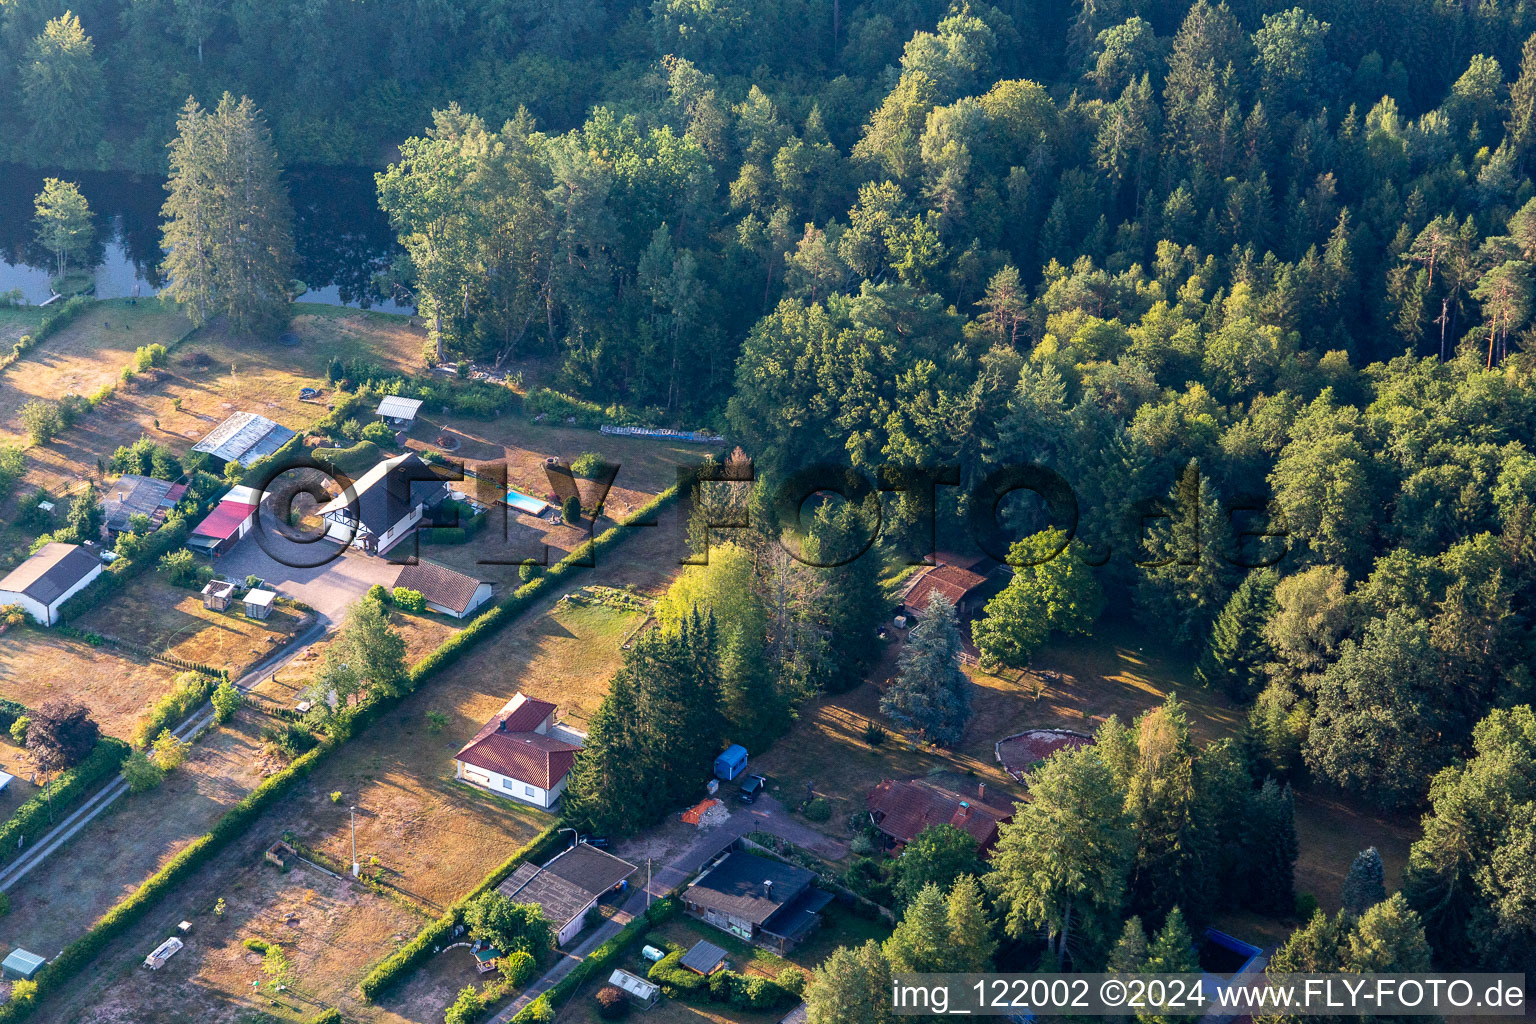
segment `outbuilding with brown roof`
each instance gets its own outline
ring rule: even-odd
[[[420,592],[430,610],[462,619],[492,597],[492,583],[479,580],[434,562],[418,559],[414,563],[403,565],[393,586]]]

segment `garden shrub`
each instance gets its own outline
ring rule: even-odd
[[[173,729],[190,716],[192,712],[210,699],[217,681],[213,677],[194,671],[178,673],[173,682],[172,689],[150,708],[146,716],[137,723],[131,740],[134,747],[142,750],[164,730]]]
[[[392,446],[395,441],[395,432],[384,422],[376,420],[371,422],[364,426],[361,432],[361,439],[383,446]]]
[[[391,591],[380,584],[375,584],[369,588],[365,595],[367,599],[378,601],[381,604],[387,606],[392,601]]]
[[[604,1020],[619,1020],[627,1015],[630,1007],[629,1003],[622,991],[611,985],[606,985],[598,990],[594,997],[597,1007],[597,1015]]]
[[[394,603],[404,611],[419,613],[426,611],[426,604],[423,594],[419,591],[402,587],[395,587],[392,592],[392,598]]]
[[[499,966],[503,979],[514,988],[522,988],[532,980],[538,965],[535,957],[527,951],[517,950],[501,957]]]

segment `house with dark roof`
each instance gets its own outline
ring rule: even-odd
[[[999,826],[1012,820],[1012,811],[988,803],[985,783],[979,783],[973,796],[957,793],[922,780],[884,780],[869,791],[866,800],[872,824],[896,846],[904,846],[930,826],[951,825],[971,835],[982,852],[988,851],[998,838]]]
[[[565,945],[582,930],[587,912],[606,894],[625,885],[628,878],[636,872],[636,866],[583,842],[579,842],[542,866],[524,863],[497,886],[497,891],[515,902],[539,906],[544,916],[555,928],[557,945]]]
[[[258,414],[243,411],[234,413],[202,439],[192,450],[206,453],[223,464],[233,462],[247,468],[259,459],[273,454],[295,437],[296,432]]]
[[[408,453],[379,462],[360,478],[345,487],[342,493],[320,508],[318,514],[328,525],[328,535],[334,539],[359,547],[368,553],[382,555],[413,531],[428,508],[434,507],[448,496],[448,486],[416,454]]]
[[[553,807],[565,792],[568,773],[582,744],[583,735],[555,724],[556,705],[528,697],[519,691],[455,756],[456,777],[496,793],[547,809]]]
[[[783,954],[792,950],[820,924],[820,912],[832,898],[831,894],[814,886],[815,874],[800,866],[738,850],[727,853],[704,870],[684,891],[682,897],[686,912],[720,929]]]
[[[133,516],[142,515],[148,519],[152,528],[157,528],[164,521],[167,511],[179,501],[186,490],[185,486],[154,478],[125,473],[110,487],[103,500],[104,525],[111,536],[131,530]]]
[[[58,622],[58,609],[64,602],[84,588],[102,572],[102,563],[93,551],[80,545],[50,541],[0,581],[0,605],[19,605],[39,624],[51,627]]]
[[[493,589],[491,583],[471,577],[442,565],[419,558],[413,563],[402,566],[393,586],[416,591],[422,594],[428,609],[457,618],[464,618],[491,598]]]

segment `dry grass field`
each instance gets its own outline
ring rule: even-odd
[[[259,734],[273,719],[249,703],[231,722],[206,734],[190,751],[185,764],[168,774],[159,788],[121,798],[109,811],[88,825],[70,843],[31,872],[11,890],[12,912],[0,920],[0,944],[51,952],[61,949],[189,842],[206,832],[215,821],[281,763],[265,751]]]
[[[177,670],[106,647],[95,647],[38,629],[11,630],[0,636],[0,696],[34,708],[50,698],[74,698],[86,706],[105,734],[128,740],[143,712],[169,690]]]
[[[231,335],[219,324],[202,329],[173,351],[165,368],[141,375],[130,385],[122,386],[90,416],[48,444],[30,449],[27,483],[61,493],[76,489],[84,479],[99,478],[95,460],[107,458],[116,448],[147,436],[182,455],[233,411],[253,411],[299,431],[326,415],[330,392],[324,376],[332,355],[346,360],[361,356],[393,370],[420,369],[420,335],[404,318],[337,307],[301,306],[290,328],[300,341],[293,347],[274,342],[254,344]],[[55,378],[68,372],[70,381],[102,378],[87,390],[53,380],[54,397],[69,390],[86,393],[103,383],[116,381],[137,345],[171,340],[187,327],[150,338],[151,321],[121,333],[134,340],[123,353],[115,335],[103,340],[101,328],[85,329],[116,312],[88,314],[0,375],[0,413],[9,401],[17,408],[50,380],[41,375],[48,364],[28,365],[46,353],[70,352],[91,368],[90,374],[63,359],[53,369]],[[322,388],[322,398],[302,402],[298,396],[302,387]]]
[[[295,609],[277,606],[265,622],[249,618],[237,609],[220,613],[204,608],[199,593],[171,586],[157,572],[140,576],[119,596],[94,608],[72,624],[80,628],[121,639],[195,663],[228,670],[236,680],[253,665],[269,657],[293,637],[307,629],[313,617]]]

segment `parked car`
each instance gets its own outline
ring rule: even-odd
[[[766,784],[766,779],[760,775],[751,775],[742,783],[738,798],[744,805],[753,803]]]

